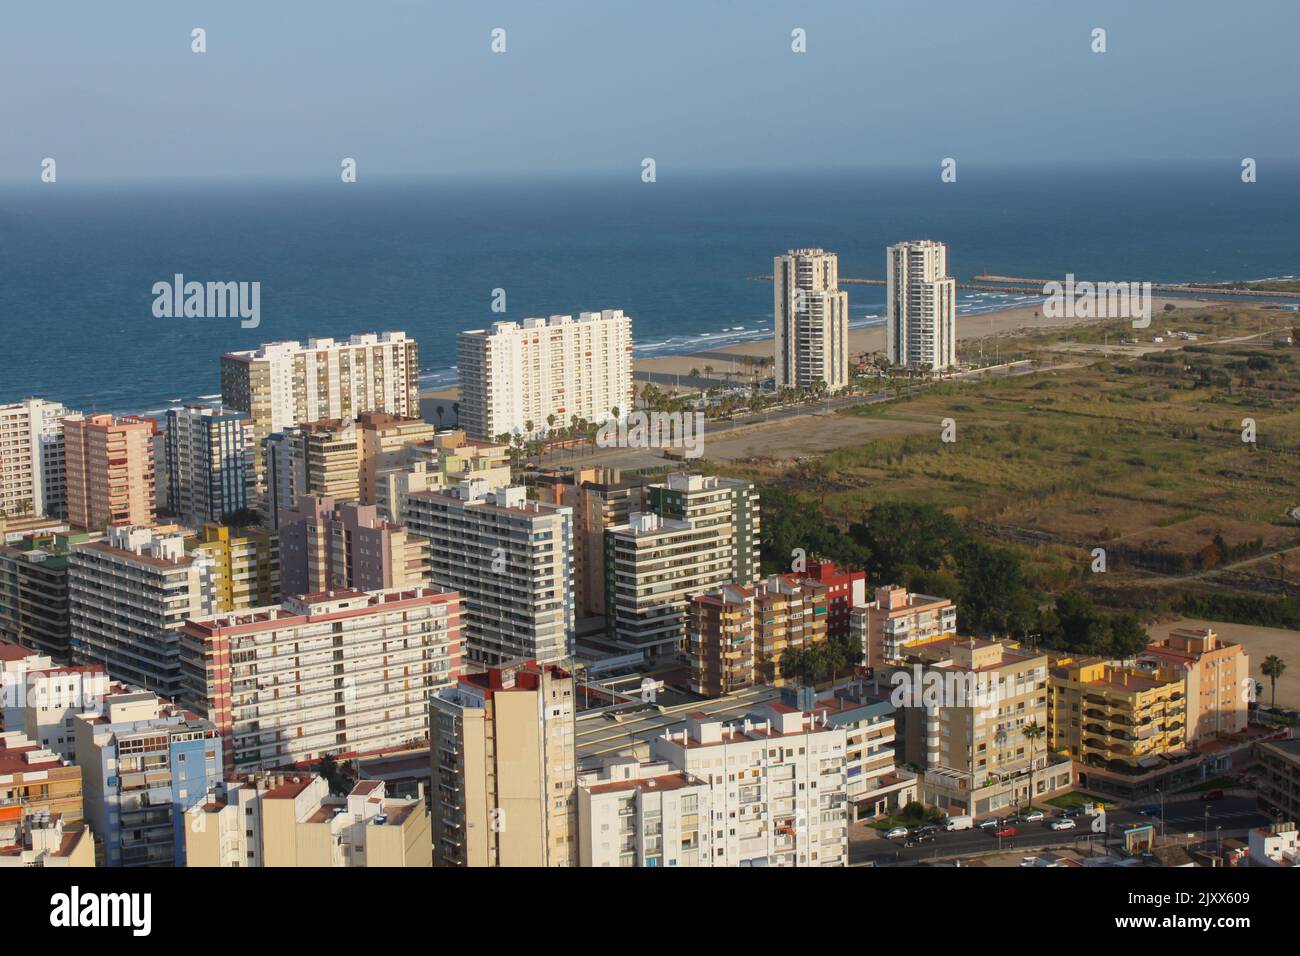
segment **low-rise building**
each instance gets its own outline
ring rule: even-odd
[[[93,835],[88,826],[73,827],[65,823],[63,816],[45,811],[24,815],[11,809],[0,808],[0,867],[73,868],[92,868],[96,865]]]
[[[382,781],[359,781],[346,796],[332,796],[326,779],[318,776],[246,775],[218,783],[187,812],[186,847],[187,867],[427,867],[432,864],[429,813],[422,792],[414,799],[389,799]]]
[[[957,608],[950,599],[910,592],[900,586],[876,587],[873,601],[855,606],[850,611],[849,632],[862,644],[867,665],[875,667],[887,662],[904,659],[910,645],[945,638],[955,637],[957,632]]]
[[[1275,816],[1285,819],[1300,819],[1300,738],[1261,742],[1255,745],[1255,751],[1262,769],[1258,784],[1258,794],[1261,805]]]
[[[1274,824],[1266,828],[1262,827],[1252,828],[1248,835],[1248,859],[1251,866],[1264,867],[1300,867],[1300,833],[1294,820]]]
[[[85,818],[81,772],[77,767],[47,748],[41,746],[19,731],[0,732],[0,813],[8,812],[11,822],[43,811],[59,817],[69,826],[79,825]]]

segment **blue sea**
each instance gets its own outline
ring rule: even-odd
[[[962,280],[984,271],[1011,276],[1206,281],[1300,275],[1300,166],[1261,166],[1258,183],[1242,184],[1236,160],[1218,164],[960,169],[957,183],[941,183],[936,169],[854,172],[661,175],[655,184],[630,176],[368,182],[85,186],[66,181],[0,189],[0,403],[35,394],[84,410],[156,413],[171,403],[218,396],[220,353],[274,341],[401,328],[418,339],[424,387],[454,383],[455,333],[499,320],[620,307],[633,317],[638,356],[701,351],[771,334],[771,285],[747,277],[771,272],[773,256],[795,246],[820,246],[839,253],[841,277],[881,278],[886,244],[906,238],[935,238],[950,244],[950,270]],[[261,326],[244,330],[237,319],[154,318],[152,286],[177,274],[196,281],[260,281]],[[883,287],[846,286],[855,327],[883,322]],[[961,294],[959,313],[968,316],[1034,299],[975,292]],[[506,315],[491,312],[492,291],[507,292]]]

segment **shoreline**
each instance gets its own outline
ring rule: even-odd
[[[737,382],[745,381],[752,368],[739,360],[746,357],[772,359],[775,352],[775,333],[764,337],[711,349],[634,360],[633,376],[636,381],[659,379],[663,376],[689,376],[692,369],[714,368],[711,378],[725,383],[727,371],[734,372],[732,379]],[[1097,317],[1045,317],[1041,304],[1017,307],[956,317],[958,341],[992,337],[1010,337],[1028,330],[1069,327],[1098,321]],[[851,357],[885,350],[885,325],[879,325],[849,330],[849,347]],[[1168,302],[1179,308],[1201,308],[1214,303],[1210,300],[1152,297],[1152,324]],[[421,401],[456,401],[459,394],[457,386],[420,391]]]

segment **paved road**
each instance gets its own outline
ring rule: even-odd
[[[1100,850],[1101,834],[1090,834],[1091,818],[1078,817],[1078,829],[1071,831],[1051,831],[1048,825],[1050,818],[1042,823],[1017,824],[1020,834],[1009,838],[995,838],[990,832],[978,829],[937,834],[934,842],[911,848],[903,846],[904,840],[886,840],[855,825],[850,829],[849,865],[874,862],[876,866],[1013,850],[1031,850],[1070,846],[1087,847],[1091,838],[1092,846]],[[1200,839],[1208,808],[1208,834],[1212,839],[1218,826],[1224,831],[1241,831],[1271,822],[1267,815],[1257,809],[1254,796],[1229,795],[1223,799],[1207,803],[1194,796],[1167,801],[1165,806],[1164,831],[1166,837],[1194,832],[1195,841]],[[1129,809],[1107,810],[1107,823],[1113,846],[1122,831],[1136,824],[1154,823],[1160,833],[1160,815],[1144,816]]]

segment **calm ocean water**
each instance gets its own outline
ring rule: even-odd
[[[86,410],[146,412],[219,392],[218,355],[269,341],[401,328],[419,340],[425,386],[454,382],[454,333],[496,320],[620,307],[633,317],[639,355],[696,351],[770,333],[771,285],[746,278],[771,271],[772,257],[790,247],[813,245],[839,252],[842,277],[883,277],[885,245],[899,239],[929,237],[949,242],[951,269],[962,279],[982,271],[1028,277],[1090,277],[1168,281],[1244,279],[1300,274],[1300,167],[1261,167],[1257,184],[1241,184],[1234,161],[1215,166],[997,170],[962,167],[956,184],[941,184],[935,170],[877,173],[673,175],[661,167],[660,182],[643,185],[636,176],[507,181],[81,187],[65,182],[0,190],[0,402],[37,394]],[[236,319],[155,319],[151,286],[180,272],[189,280],[261,281],[261,327],[243,330]],[[854,325],[882,321],[883,288],[848,286]],[[967,292],[960,305],[965,314],[1006,306],[1018,300]],[[507,315],[490,313],[491,292],[507,289]]]

